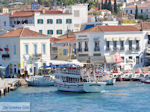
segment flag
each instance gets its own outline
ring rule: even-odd
[[[0,51],[3,51],[2,47],[1,49],[0,47]]]
[[[4,47],[5,51],[9,51],[9,48],[5,48]]]
[[[21,68],[24,68],[24,62],[22,60],[21,64]]]

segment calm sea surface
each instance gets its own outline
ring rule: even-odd
[[[5,96],[1,98],[0,97],[0,102],[30,102],[31,104],[31,112],[150,112],[150,85],[146,84],[143,84],[139,82],[118,82],[113,86],[107,86],[103,92],[101,93],[76,93],[64,92],[56,91],[58,90],[54,87],[43,87],[45,88],[39,87],[22,87],[18,89],[15,91],[11,92]]]

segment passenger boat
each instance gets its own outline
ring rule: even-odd
[[[149,76],[149,72],[144,72],[140,74],[140,81],[143,82],[145,81],[145,78]]]
[[[150,84],[150,75],[146,75],[144,80],[142,80],[143,83]]]
[[[28,86],[53,86],[54,84],[54,80],[55,76],[53,75],[43,75],[39,76],[41,75],[37,75],[35,76],[31,76],[28,78],[26,78],[27,83],[28,81]]]
[[[117,80],[115,81],[122,81],[122,76],[120,72],[112,72],[111,75],[112,78],[115,79]]]
[[[63,67],[56,70],[58,71],[55,75],[55,86],[56,86],[58,90],[62,91],[75,92],[100,92],[105,89],[104,88],[106,84],[106,82],[104,82],[100,81],[100,77],[102,76],[97,76],[95,73],[95,69],[93,68],[77,67]]]

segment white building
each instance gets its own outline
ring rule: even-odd
[[[42,33],[47,35],[51,35],[53,37],[57,37],[61,35],[65,34],[69,31],[76,32],[76,31],[80,31],[81,25],[88,22],[88,4],[78,4],[66,8],[62,11],[56,10],[46,10],[30,11],[12,11],[9,16],[10,17],[5,17],[5,18],[10,20],[10,25],[13,29],[14,27],[16,28],[23,27],[28,28],[34,31]],[[0,18],[3,18],[3,15],[1,15]]]
[[[137,4],[138,10],[138,15],[143,15],[147,17],[145,18],[150,18],[150,2],[144,2],[140,4]],[[124,10],[124,13],[129,14],[134,14],[135,16],[136,10],[136,4],[132,5],[127,6]]]
[[[5,34],[0,36],[0,65],[7,68],[6,70],[8,73],[6,74],[17,74],[21,73],[28,72],[28,74],[37,74],[39,73],[39,69],[45,62],[45,64],[49,64],[50,56],[50,41],[49,37],[43,34],[35,32],[25,28],[20,28],[9,32]]]
[[[118,64],[119,66],[120,67],[125,70],[129,69],[136,68],[143,66],[144,63],[143,58],[145,48],[147,45],[147,39],[148,37],[147,32],[150,31],[150,29],[146,31],[143,28],[142,32],[141,29],[136,26],[102,26],[98,25],[94,27],[76,34],[77,43],[76,44],[76,48],[78,49],[77,58],[80,61],[86,62],[89,61],[93,63],[105,64],[105,69],[110,70],[112,69],[113,65],[116,65],[115,60],[113,60],[113,57],[114,55],[118,55],[123,59],[123,63]]]

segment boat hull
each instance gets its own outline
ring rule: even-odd
[[[106,80],[106,85],[111,85],[115,84],[116,80],[117,79],[113,78],[109,80]]]

